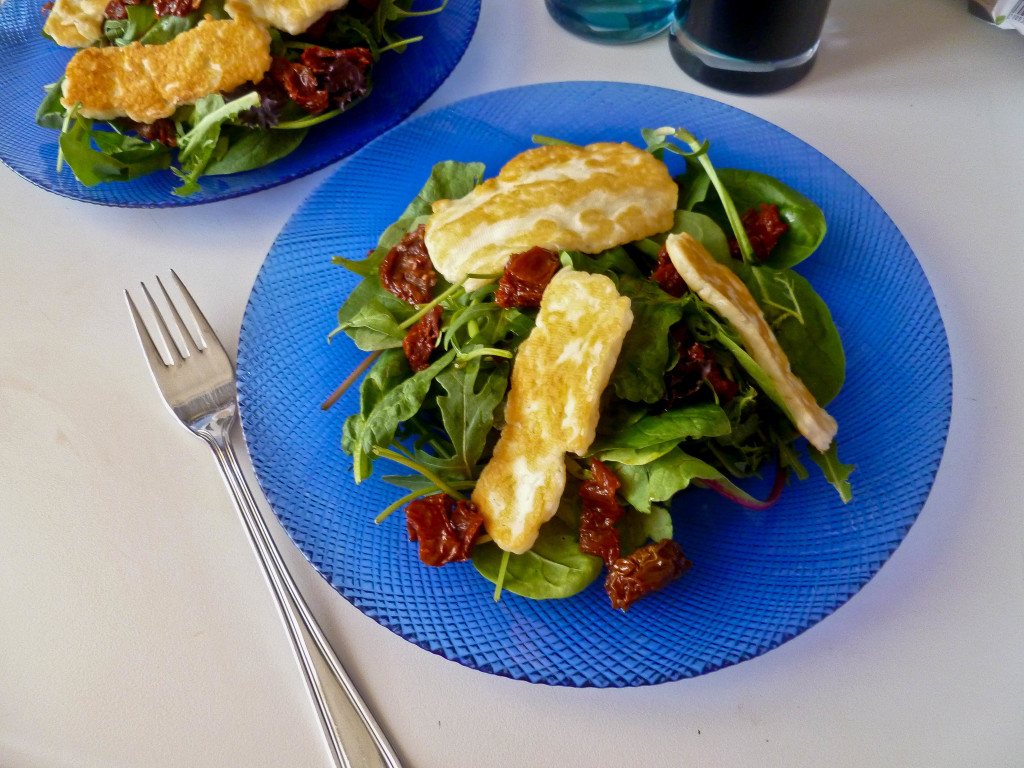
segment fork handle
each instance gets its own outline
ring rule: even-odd
[[[400,761],[334,652],[299,591],[284,562],[242,473],[226,430],[224,435],[204,434],[218,458],[218,464],[233,495],[248,534],[285,624],[335,766],[339,768],[402,768]],[[331,686],[331,677],[337,684]]]

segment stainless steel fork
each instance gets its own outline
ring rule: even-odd
[[[200,334],[196,339],[158,276],[157,281],[167,306],[165,315],[144,283],[141,288],[153,311],[156,327],[150,332],[128,290],[125,295],[138,335],[157,385],[166,402],[178,419],[212,448],[226,482],[231,491],[286,628],[325,737],[334,765],[340,768],[402,768],[398,758],[330,646],[287,569],[238,464],[229,435],[237,414],[235,369],[219,340],[178,276],[172,270],[171,274]],[[168,326],[176,325],[185,344],[180,349]],[[166,362],[160,351],[161,340],[166,346],[171,362]]]

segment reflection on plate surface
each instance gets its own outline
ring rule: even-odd
[[[354,154],[301,206],[280,234],[256,280],[243,321],[239,350],[239,391],[244,429],[259,480],[288,533],[315,566],[343,596],[388,628],[426,649],[482,671],[534,682],[575,686],[633,686],[692,677],[757,656],[802,632],[843,604],[873,576],[907,533],[929,493],[942,454],[951,410],[951,368],[946,336],[932,292],[918,262],[892,221],[863,188],[823,155],[778,127],[716,101],[658,88],[610,83],[555,83],[481,95],[411,120]],[[848,381],[829,409],[839,421],[840,456],[856,465],[853,502],[845,506],[819,475],[790,486],[777,506],[766,512],[747,511],[700,490],[682,493],[674,506],[675,535],[695,567],[666,590],[640,601],[626,614],[612,611],[599,581],[575,598],[533,602],[507,593],[495,604],[490,587],[467,562],[436,569],[419,564],[400,513],[375,526],[373,516],[402,493],[377,478],[390,471],[382,461],[375,476],[356,487],[339,441],[345,416],[358,409],[358,394],[353,388],[326,414],[318,406],[364,355],[344,338],[326,343],[338,308],[357,278],[329,262],[333,253],[360,259],[417,192],[435,162],[447,159],[484,161],[491,176],[538,133],[578,143],[615,139],[641,143],[639,129],[677,124],[711,141],[711,158],[719,165],[767,172],[804,193],[824,209],[830,229],[819,252],[797,268],[828,302],[845,344]]]
[[[58,81],[74,51],[60,47],[41,36],[43,0],[7,0],[0,5],[0,94],[0,159],[20,175],[39,186],[63,196],[99,204],[126,207],[166,207],[190,205],[231,198],[262,190],[304,176],[350,154],[408,116],[440,86],[463,56],[476,27],[481,0],[450,0],[443,13],[405,20],[397,29],[410,37],[422,34],[425,40],[411,45],[401,55],[385,55],[375,69],[373,93],[351,111],[312,129],[300,147],[286,157],[265,167],[234,175],[200,177],[202,191],[183,198],[170,193],[180,183],[168,169],[134,181],[86,187],[76,180],[69,167],[57,174],[57,131],[37,126],[33,119],[43,95],[43,86]]]

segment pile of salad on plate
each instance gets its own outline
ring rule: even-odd
[[[342,439],[357,484],[369,477],[382,457],[411,471],[382,478],[404,491],[377,519],[403,508],[421,560],[432,567],[468,560],[496,588],[534,599],[567,598],[603,577],[613,607],[623,609],[681,576],[691,565],[673,535],[668,503],[691,484],[709,488],[748,508],[766,509],[777,501],[790,478],[807,479],[806,456],[847,503],[852,469],[838,458],[835,421],[824,409],[843,385],[846,357],[826,303],[792,267],[813,254],[826,234],[825,216],[810,200],[772,177],[751,171],[714,168],[708,146],[682,129],[643,129],[646,149],[608,142],[581,147],[543,137],[486,182],[482,163],[439,162],[419,194],[364,260],[333,259],[362,278],[338,312],[337,328],[369,355],[323,406],[327,409],[361,374],[360,409],[345,421]],[[766,499],[755,498],[739,486],[754,475],[773,480]],[[685,157],[685,172],[672,178],[663,160],[666,152]]]
[[[47,87],[35,118],[39,125],[59,131],[58,171],[66,163],[80,182],[87,185],[134,179],[169,167],[181,183],[172,193],[183,197],[198,191],[201,176],[231,174],[262,167],[289,154],[301,144],[310,128],[336,116],[365,99],[373,86],[373,67],[382,55],[401,51],[422,38],[403,38],[393,27],[404,18],[442,12],[448,0],[439,0],[435,6],[413,8],[414,0],[318,0],[301,4],[279,0],[54,0],[45,4],[44,34],[61,46],[78,48],[60,79]]]

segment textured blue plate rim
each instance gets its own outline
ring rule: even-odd
[[[41,176],[18,167],[19,148],[12,148],[0,139],[0,161],[22,178],[39,188],[68,199],[109,207],[154,209],[192,206],[237,198],[296,180],[324,168],[356,151],[373,137],[346,145],[343,135],[339,151],[302,163],[309,151],[302,152],[307,142],[332,142],[330,130],[342,130],[354,121],[354,130],[371,130],[380,134],[400,123],[422,105],[445,81],[460,61],[473,37],[479,18],[481,0],[447,0],[454,7],[461,6],[461,11],[466,14],[466,23],[457,45],[451,48],[457,53],[451,63],[434,81],[423,82],[424,88],[375,122],[360,113],[358,104],[351,112],[315,129],[295,152],[267,167],[289,168],[270,178],[260,179],[260,169],[230,176],[233,184],[228,190],[208,194],[201,192],[188,197],[176,197],[169,192],[177,183],[170,171],[161,171],[134,182],[113,182],[124,191],[140,182],[151,183],[154,178],[160,178],[167,191],[164,198],[142,199],[142,192],[135,198],[120,199],[118,192],[113,200],[103,194],[104,185],[92,188],[79,184],[62,187],[46,173]],[[10,27],[17,14],[27,6],[42,5],[34,0],[6,0],[0,7],[0,46],[19,43],[17,35],[34,31],[22,26]],[[44,55],[53,63],[60,63],[61,69],[74,52],[49,42],[40,35],[39,41],[30,41],[33,51]],[[421,26],[434,23],[434,18],[428,16],[404,20],[405,28],[412,33],[418,32]],[[36,103],[23,117],[33,125]],[[378,69],[390,72],[397,64],[386,65],[382,62]],[[430,50],[432,37],[426,35],[422,44]],[[4,126],[5,116],[0,110],[0,127]],[[0,83],[3,79],[3,63],[0,59]],[[343,117],[350,123],[338,123]],[[63,172],[74,177],[68,168]],[[249,176],[258,177],[249,183]]]
[[[944,354],[938,364],[943,383],[941,440],[929,465],[921,470],[925,488],[909,519],[893,545],[872,567],[864,571],[864,577],[858,585],[821,612],[818,618],[795,630],[782,633],[770,647],[724,659],[695,673],[674,674],[669,672],[655,679],[632,681],[628,685],[656,684],[691,677],[738,663],[763,654],[809,629],[839,608],[868,583],[898,547],[917,518],[929,494],[942,460],[952,408],[952,370],[947,341],[939,310],[936,304],[934,309],[942,337]],[[752,123],[784,134],[789,141],[798,142],[805,150],[821,157],[860,191],[898,234],[898,229],[876,200],[843,169],[822,153],[787,131],[743,110],[703,97],[663,88],[612,82],[580,81],[521,86],[477,95],[415,117],[362,148],[352,157],[376,151],[376,145],[396,131],[408,130],[442,115],[492,99],[529,99],[532,90],[548,88],[575,88],[636,89],[662,93],[667,98],[676,98],[714,105],[741,114]],[[331,574],[321,569],[301,546],[304,553],[321,575],[344,597],[384,626],[421,647],[443,657],[490,674],[542,683],[583,687],[605,687],[616,684],[592,680],[540,679],[517,673],[499,665],[471,661],[421,638],[410,637],[394,626],[371,605],[357,594],[334,582]],[[247,336],[256,293],[255,286],[243,319],[239,348],[240,372],[247,362]],[[314,204],[319,193],[333,183],[333,175],[307,198],[293,216],[289,224]],[[247,439],[248,382],[241,376],[239,395],[242,406],[242,420]],[[260,471],[256,475],[269,498],[272,494]],[[268,255],[268,260],[275,257],[276,243]],[[920,264],[907,246],[916,267],[920,269]],[[340,174],[349,162],[345,161],[334,175]],[[277,514],[278,500],[270,501]],[[926,286],[928,277],[920,270]],[[934,304],[934,296],[928,285],[929,293]]]

